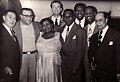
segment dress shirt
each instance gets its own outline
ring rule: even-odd
[[[76,17],[75,22],[75,23],[79,25],[80,24],[82,28],[84,28],[85,22],[85,16],[80,22]]]
[[[57,19],[57,22],[59,26],[60,24],[61,16],[60,16],[57,18],[53,17],[55,16],[52,16],[51,19],[54,23],[55,26],[55,23],[56,19]]]
[[[103,30],[102,28],[102,32],[101,37],[102,35],[101,42],[102,42],[107,31],[109,27],[108,28],[108,24]],[[99,32],[100,34],[100,31]]]
[[[3,25],[10,35],[12,36],[12,34],[10,28],[11,27],[9,27],[3,23]]]
[[[34,51],[36,50],[35,43],[35,34],[34,29],[32,23],[29,25],[25,25],[21,23],[22,36],[23,44],[23,52]]]
[[[87,35],[88,37],[86,38],[90,38],[93,34],[95,27],[95,20],[92,24],[88,24],[87,31]]]
[[[67,30],[68,26],[66,25],[62,33],[63,40],[65,41],[66,39]],[[69,31],[70,33],[70,31],[74,24],[74,21],[69,27]],[[69,32],[68,34],[69,36]]]

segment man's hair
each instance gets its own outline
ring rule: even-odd
[[[85,11],[86,5],[87,4],[82,3],[78,3],[74,6],[74,10],[77,10],[75,9],[79,6],[83,8]]]
[[[3,12],[3,16],[6,16],[8,14],[8,12],[11,12],[14,13],[16,15],[18,14],[14,10],[7,10]],[[16,17],[18,17],[16,16]]]
[[[63,11],[63,3],[62,5],[61,1],[57,0],[55,0],[51,2],[50,6],[52,9],[52,4],[55,3],[59,3],[61,8],[62,8]]]
[[[65,9],[63,13],[64,16],[65,12],[71,12],[74,17],[75,15],[73,9]]]
[[[99,11],[98,13],[103,13],[104,18],[107,19],[109,17],[107,12],[103,11]]]
[[[22,8],[20,12],[21,15],[25,9],[25,11],[31,11],[32,15],[35,16],[33,9],[29,8]]]
[[[95,6],[87,6],[86,9],[90,8],[91,9],[96,13],[97,13],[97,10]]]

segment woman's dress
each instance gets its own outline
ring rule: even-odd
[[[38,52],[37,68],[37,82],[62,82],[61,70],[61,66],[60,65],[61,61],[60,52],[59,54],[61,47],[61,45],[59,39],[60,34],[57,32],[55,33],[55,37],[49,39],[45,39],[40,35],[36,44],[36,45]]]

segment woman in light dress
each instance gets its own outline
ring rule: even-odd
[[[53,30],[54,26],[54,24],[52,20],[48,18],[45,18],[40,21],[42,22],[40,22],[43,28],[44,32],[42,33],[40,33],[40,35],[36,44],[36,45],[38,52],[37,68],[37,82],[62,82],[61,69],[61,60],[60,53],[59,53],[61,48],[61,44],[59,40],[60,34],[58,32],[54,32]]]

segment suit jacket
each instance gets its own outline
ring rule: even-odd
[[[3,25],[1,25],[0,28],[0,67],[2,71],[2,77],[5,73],[5,70],[4,72],[5,67],[10,67],[11,71],[12,69],[12,75],[13,73],[12,77],[12,81],[10,82],[17,82],[18,81],[20,66],[20,47],[17,39],[15,42],[12,37]]]
[[[62,39],[61,41],[62,45],[61,53],[62,57],[62,59],[66,61],[71,68],[79,68],[79,67],[83,62],[83,58],[85,54],[86,42],[87,44],[86,39],[86,34],[84,30],[85,29],[80,28],[79,25],[78,26],[75,22],[74,24],[70,31],[68,36],[67,37],[66,41],[64,43]]]
[[[65,24],[66,25],[64,21],[63,20],[62,16],[61,15],[60,24],[58,25],[54,25],[54,31],[60,32],[61,33],[64,28]],[[51,16],[47,18],[52,19],[51,17],[53,16]]]
[[[20,21],[18,21],[15,26],[14,29],[15,32],[17,37],[18,37],[18,40],[22,51],[22,33],[21,28]],[[40,32],[42,29],[41,25],[39,24],[41,23],[36,22],[32,22],[35,34],[35,42],[37,42],[37,40],[40,34]]]
[[[119,51],[120,47],[120,33],[117,31],[109,27],[109,28],[106,33],[102,42],[99,47],[98,44],[98,33],[97,33],[91,37],[90,41],[90,45],[88,53],[90,62],[91,60],[92,55],[94,58],[95,56],[95,62],[97,65],[96,73],[96,77],[98,81],[99,82],[116,82],[116,72],[119,73],[120,73],[120,63],[119,65],[120,59],[120,49]]]

